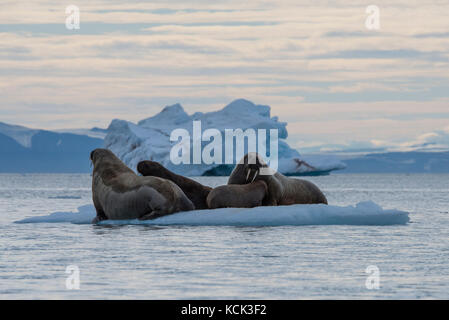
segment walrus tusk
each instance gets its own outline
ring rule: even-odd
[[[251,179],[251,183],[254,182],[254,181],[256,178],[259,172],[259,169],[253,171],[255,171],[252,181]]]
[[[248,169],[248,172],[246,178],[246,182],[248,182],[251,171],[251,169]]]

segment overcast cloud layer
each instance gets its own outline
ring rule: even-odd
[[[238,97],[272,106],[272,114],[289,123],[290,144],[313,152],[344,148],[391,146],[404,150],[418,143],[432,141],[439,148],[449,148],[449,1],[434,0],[384,1],[240,1],[147,1],[54,1],[7,1],[0,2],[0,121],[47,129],[107,126],[113,117],[136,121],[152,115],[168,104],[181,103],[188,112],[217,110]],[[81,11],[81,30],[66,30],[65,6],[69,4],[77,5]],[[366,8],[370,3],[380,7],[380,30],[369,30],[365,28]]]

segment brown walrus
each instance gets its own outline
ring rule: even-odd
[[[212,188],[203,185],[193,180],[183,176],[174,173],[167,169],[159,163],[154,161],[140,161],[137,166],[137,171],[144,176],[154,176],[163,178],[169,180],[173,182],[181,188],[187,197],[191,200],[195,207],[195,209],[207,209],[208,207],[206,200],[208,195]]]
[[[244,208],[250,208],[262,205],[262,201],[267,194],[268,190],[267,185],[263,180],[259,180],[248,184],[239,185],[237,184],[231,184],[219,186],[213,189],[209,194],[207,198],[207,204],[210,209],[231,207]]]
[[[261,180],[265,181],[268,187],[268,194],[263,201],[263,205],[271,206],[297,204],[328,204],[327,199],[318,187],[310,181],[287,177],[278,172],[272,172],[272,174],[265,175],[259,174],[262,167],[269,169],[267,165],[257,153],[248,153],[236,166],[229,177],[228,184],[245,184],[249,182]]]
[[[153,219],[165,215],[181,211],[194,210],[193,204],[176,184],[168,180],[156,177],[143,177],[136,174],[129,168],[109,150],[105,149],[96,149],[91,152],[90,158],[93,164],[92,185],[93,202],[97,213],[94,223],[107,219]]]

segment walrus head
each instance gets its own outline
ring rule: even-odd
[[[94,166],[95,168],[95,164],[100,160],[105,158],[106,157],[116,158],[116,157],[110,150],[101,148],[96,148],[98,149],[94,149],[90,154],[90,159],[92,163]]]
[[[155,176],[163,178],[168,179],[170,180],[171,176],[167,169],[159,163],[154,161],[146,160],[138,163],[137,167],[137,171],[144,176]]]
[[[110,178],[115,176],[120,173],[135,173],[130,169],[111,151],[107,149],[99,148],[92,151],[90,155],[91,162],[93,166],[93,171],[103,176],[103,179]]]
[[[239,162],[234,169],[228,181],[228,184],[245,184],[250,183],[256,180],[259,176],[261,168],[267,168],[268,166],[263,160],[260,155],[254,152],[252,152],[245,155]]]

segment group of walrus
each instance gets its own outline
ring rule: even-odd
[[[114,153],[106,149],[96,149],[89,155],[93,165],[92,184],[93,203],[97,214],[93,223],[109,219],[115,220],[126,219],[134,219],[147,220],[182,211],[231,207],[249,208],[259,206],[272,206],[298,204],[327,204],[327,199],[317,186],[306,180],[287,177],[278,172],[267,175],[260,174],[262,168],[268,167],[257,154],[248,154],[236,165],[229,178],[227,185],[211,188],[186,177],[173,173],[157,162],[151,161],[142,161],[137,165],[137,170],[142,176],[138,175],[124,164]]]

